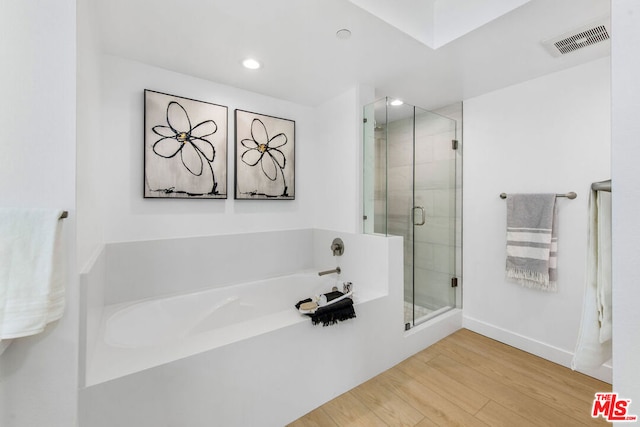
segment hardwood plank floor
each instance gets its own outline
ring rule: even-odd
[[[408,426],[413,427],[442,426],[548,426],[552,427],[610,425],[603,418],[593,419],[590,415],[595,392],[611,391],[610,385],[475,333],[462,329],[350,391],[330,401],[292,423],[288,427]]]

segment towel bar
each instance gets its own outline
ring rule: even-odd
[[[556,194],[556,197],[566,197],[570,199],[574,199],[578,196],[577,195],[575,192],[569,192],[565,194]],[[507,198],[507,194],[505,193],[501,193],[500,196],[500,198],[505,199]]]
[[[591,188],[596,191],[606,191],[611,192],[611,180],[604,180],[606,181],[596,182],[592,183]]]

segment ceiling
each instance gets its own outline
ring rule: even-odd
[[[540,42],[610,14],[610,0],[532,0],[461,36],[436,49],[432,48],[347,0],[95,0],[92,4],[98,23],[103,52],[143,62],[154,66],[310,106],[316,106],[342,93],[357,84],[375,87],[377,97],[391,96],[400,98],[411,104],[430,109],[446,105],[609,55],[609,42],[600,43],[557,58],[547,53]],[[260,70],[245,70],[240,62],[250,55],[264,64]],[[345,27],[353,33],[348,40],[337,39],[336,32]],[[399,5],[408,0],[393,0]]]
[[[426,45],[435,49],[440,47],[521,6],[531,0],[404,0],[400,3],[396,0],[349,0],[363,9],[392,25]],[[399,3],[403,7],[398,7]]]

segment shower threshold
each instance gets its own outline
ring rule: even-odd
[[[438,316],[452,309],[452,306],[447,306],[436,309],[432,309],[417,305],[414,306],[409,302],[404,301],[404,315],[405,331],[411,328]],[[415,311],[415,320],[414,317],[414,309]]]

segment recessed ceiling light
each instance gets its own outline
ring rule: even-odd
[[[403,105],[403,101],[398,99],[395,99],[390,102],[390,105],[394,106],[398,106]]]
[[[259,69],[261,66],[260,62],[256,60],[251,58],[246,58],[242,63],[242,64],[245,68],[255,70],[255,69]]]
[[[349,39],[351,36],[351,31],[347,29],[341,29],[336,32],[336,36],[338,39],[345,40]]]

